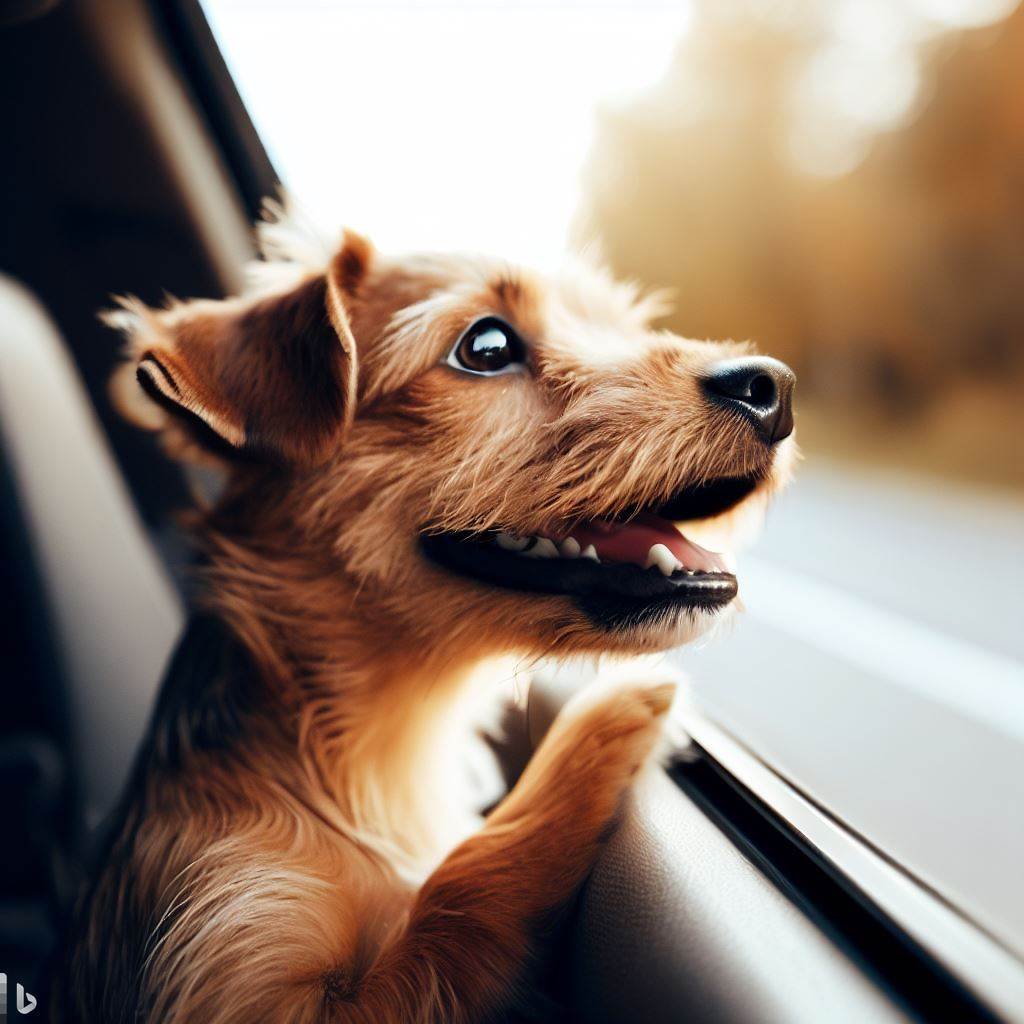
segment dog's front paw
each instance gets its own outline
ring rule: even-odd
[[[620,674],[603,676],[571,697],[556,718],[550,739],[565,751],[566,758],[577,763],[599,761],[604,774],[613,777],[618,769],[627,778],[631,778],[663,743],[664,728],[677,693],[679,679],[671,672],[661,671],[652,678],[638,678]]]
[[[624,662],[603,673],[592,683],[573,696],[562,711],[564,715],[586,714],[588,709],[609,701],[618,693],[630,693],[642,701],[652,701],[659,706],[658,717],[660,721],[657,738],[652,750],[651,759],[666,767],[672,764],[693,759],[696,755],[696,749],[684,723],[685,691],[688,681],[684,672],[668,662],[661,661],[654,663]],[[661,709],[660,705],[667,698],[669,707]]]

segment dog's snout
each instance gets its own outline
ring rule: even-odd
[[[790,368],[779,360],[765,357],[749,357],[726,360],[715,364],[703,380],[703,387],[711,400],[742,412],[752,423],[760,436],[768,443],[775,443],[789,436],[793,429],[792,394],[795,383],[795,376]]]

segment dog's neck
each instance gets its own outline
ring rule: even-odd
[[[443,639],[433,642],[393,622],[383,623],[369,617],[357,583],[341,573],[323,571],[317,559],[302,560],[301,554],[273,555],[219,538],[210,573],[210,603],[243,642],[280,699],[271,711],[296,724],[285,739],[296,760],[283,768],[301,777],[308,796],[325,818],[356,841],[378,853],[410,879],[419,879],[479,824],[479,811],[465,761],[473,756],[481,725],[497,718],[502,695],[494,683],[496,669],[476,652],[453,652]]]

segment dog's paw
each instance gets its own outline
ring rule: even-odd
[[[560,710],[512,793],[499,809],[496,821],[531,822],[530,828],[550,844],[553,829],[584,859],[593,854],[594,846],[610,833],[627,793],[638,774],[651,764],[661,742],[663,730],[677,693],[677,676],[663,671],[644,678],[604,678],[574,694]]]
[[[646,708],[657,717],[665,716],[669,711],[685,678],[677,669],[663,661],[653,662],[634,660],[606,665],[596,678],[569,698],[558,717],[564,720],[587,715],[603,706],[612,714],[634,703]]]
[[[663,731],[677,693],[678,681],[671,673],[662,672],[654,679],[603,678],[572,696],[556,719],[551,738],[566,750],[567,756],[577,762],[599,762],[603,772],[613,775],[617,769],[631,778],[661,744]]]

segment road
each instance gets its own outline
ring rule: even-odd
[[[793,487],[772,506],[764,535],[740,561],[741,596],[746,607],[731,628],[699,649],[680,652],[700,706],[775,770],[950,903],[1007,949],[1024,956],[1024,710],[1024,501],[940,482],[816,461],[804,464]]]

